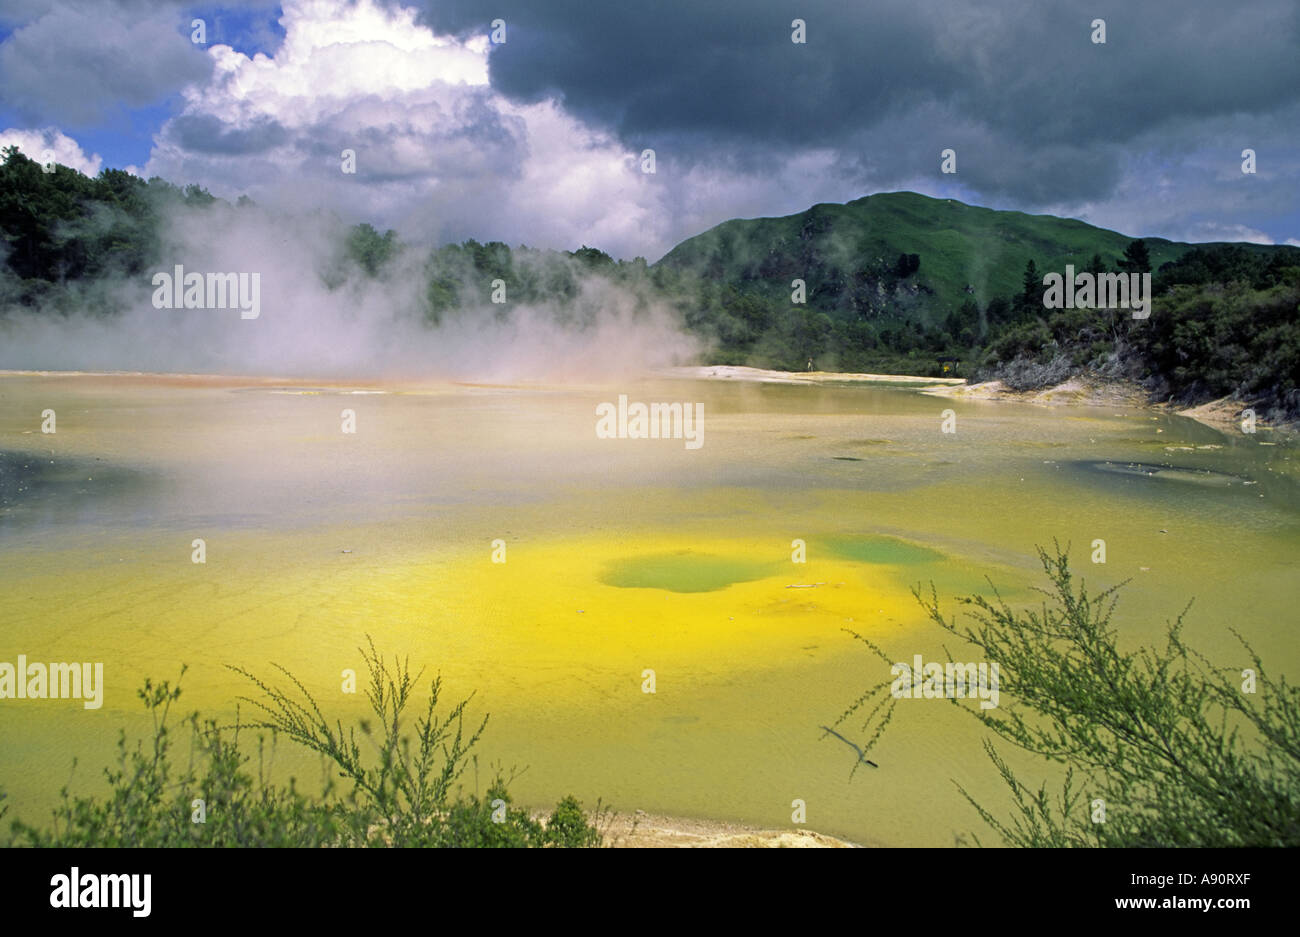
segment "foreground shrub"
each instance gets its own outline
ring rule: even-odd
[[[170,714],[181,693],[179,684],[145,682],[137,694],[153,719],[152,737],[131,747],[120,732],[115,765],[103,771],[110,791],[105,796],[73,797],[65,786],[48,829],[13,821],[13,846],[163,846],[256,847],[296,846],[574,847],[600,845],[601,837],[576,799],[565,797],[545,825],[512,805],[506,781],[498,772],[483,801],[456,786],[487,723],[486,716],[469,732],[465,725],[466,698],[440,716],[441,679],[433,679],[423,715],[415,721],[413,739],[403,718],[421,674],[412,675],[404,659],[389,667],[371,645],[362,651],[368,670],[367,698],[375,718],[345,729],[340,721],[330,722],[302,683],[284,668],[278,668],[293,689],[285,690],[236,667],[261,693],[244,699],[263,717],[256,723],[223,727],[194,713],[181,722],[191,730],[192,754],[184,769],[175,762]],[[271,783],[264,770],[280,736],[320,754],[331,773],[320,796],[303,795],[292,778],[287,787]],[[257,735],[257,772],[249,770],[253,756],[241,749],[241,739],[260,729],[271,733]],[[351,784],[340,793],[334,775]],[[357,730],[371,755],[364,754]]]
[[[1120,585],[1091,595],[1081,581],[1076,588],[1066,553],[1058,545],[1053,554],[1038,552],[1051,586],[1040,609],[1014,610],[998,596],[962,598],[974,623],[963,626],[942,614],[932,585],[929,599],[914,591],[933,623],[981,650],[983,659],[1000,664],[1000,707],[968,710],[996,737],[1066,768],[1059,790],[1026,785],[987,738],[984,747],[1011,792],[1012,812],[1007,819],[958,788],[1004,843],[1017,846],[1300,846],[1300,690],[1267,673],[1260,658],[1239,634],[1248,667],[1217,668],[1182,639],[1183,614],[1169,625],[1165,647],[1120,651],[1112,618]],[[874,700],[866,721],[875,730],[863,749],[874,747],[894,711],[886,681],[871,688],[840,718],[840,723]],[[886,661],[892,659],[868,639],[858,637]]]

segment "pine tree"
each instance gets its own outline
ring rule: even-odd
[[[1023,285],[1022,292],[1016,303],[1017,311],[1024,317],[1035,315],[1037,309],[1041,309],[1042,302],[1043,286],[1035,261],[1031,258],[1027,263],[1023,277]]]
[[[1124,258],[1120,263],[1121,270],[1131,273],[1147,273],[1151,272],[1149,252],[1143,240],[1139,239],[1131,242],[1125,249]]]

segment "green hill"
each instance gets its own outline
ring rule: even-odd
[[[1114,267],[1133,237],[1071,219],[984,208],[904,191],[867,196],[844,204],[819,204],[789,217],[730,220],[677,245],[655,265],[788,300],[792,278],[806,280],[809,307],[841,320],[887,313],[929,324],[937,324],[971,297],[983,308],[993,297],[1020,293],[1025,265],[1032,257],[1041,273],[1063,270],[1068,263],[1082,270],[1097,253],[1108,268]],[[1147,237],[1152,269],[1180,257],[1195,245]],[[900,255],[918,255],[920,267],[913,273],[899,263]]]

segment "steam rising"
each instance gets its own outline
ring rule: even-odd
[[[107,276],[71,287],[81,299],[72,315],[48,305],[34,310],[2,299],[13,292],[0,283],[0,369],[246,374],[304,377],[418,378],[496,381],[606,378],[685,362],[700,352],[697,339],[686,333],[678,312],[643,288],[616,282],[563,255],[549,255],[547,264],[565,264],[579,286],[575,298],[535,305],[479,303],[451,310],[434,326],[426,316],[427,252],[409,245],[401,250],[371,278],[343,252],[348,226],[332,215],[280,215],[255,206],[233,207],[220,202],[206,207],[180,205],[170,208],[160,229],[164,248],[158,265],[137,276]],[[194,273],[260,273],[262,314],[256,320],[242,320],[238,309],[155,309],[151,275],[177,264]],[[460,295],[486,295],[487,283],[465,283]],[[541,263],[534,257],[516,254],[516,266]],[[90,309],[110,309],[107,315],[91,314]]]

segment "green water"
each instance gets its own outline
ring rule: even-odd
[[[716,556],[688,551],[682,551],[675,553],[631,557],[610,563],[601,579],[603,583],[624,588],[660,589],[681,593],[689,593],[713,591],[738,582],[752,581],[766,577],[774,571],[774,564],[749,561],[740,558]]]
[[[836,538],[829,542],[829,546],[837,555],[864,563],[912,566],[937,563],[943,559],[942,554],[930,549],[893,538],[883,537]]]

